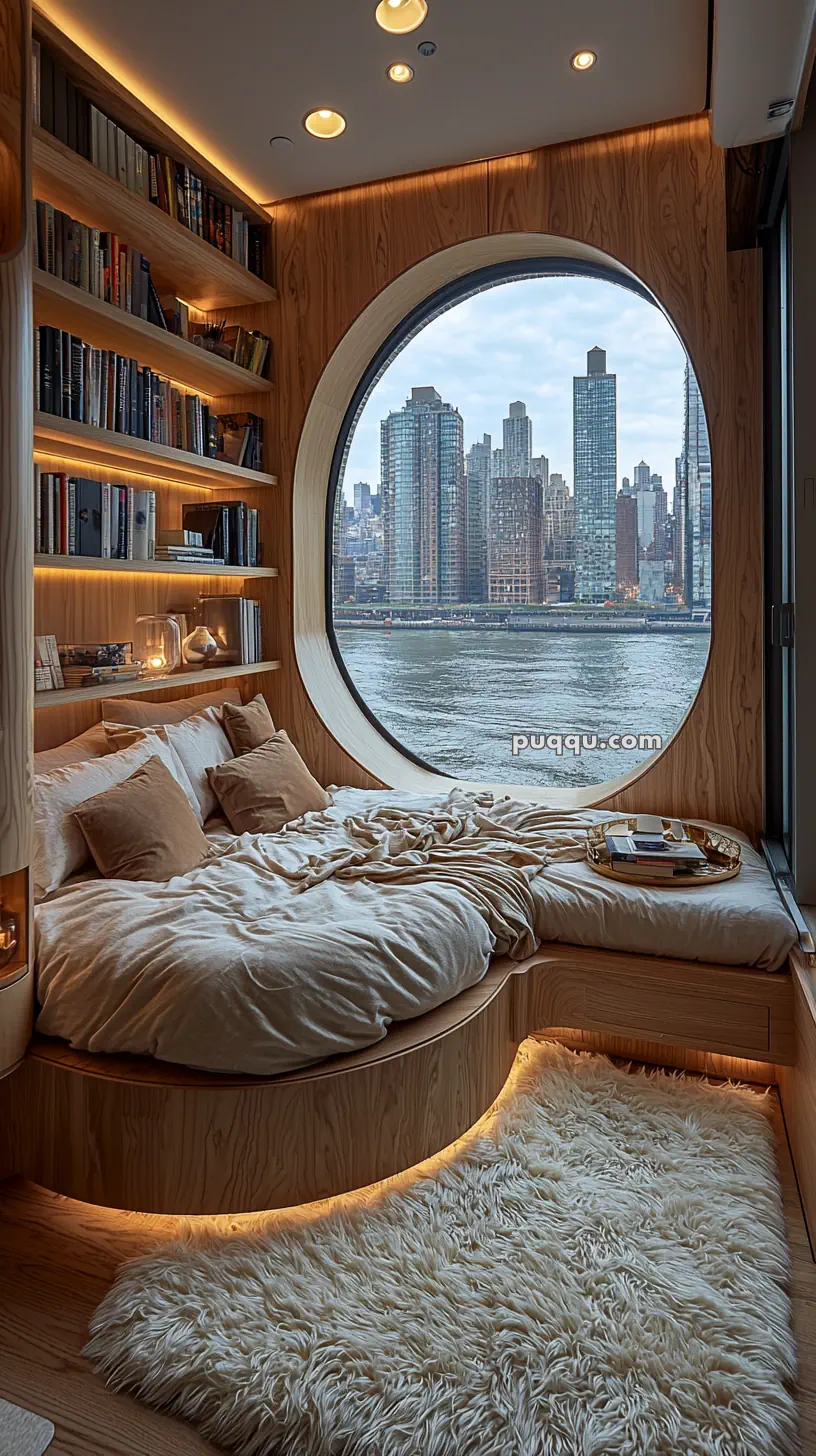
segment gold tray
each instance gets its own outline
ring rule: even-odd
[[[741,869],[741,847],[737,841],[717,832],[683,821],[683,827],[688,837],[706,853],[707,863],[671,878],[649,874],[648,869],[638,874],[620,873],[611,865],[605,839],[606,833],[619,829],[627,833],[636,830],[637,816],[627,817],[623,816],[589,827],[587,837],[587,862],[594,871],[620,883],[667,888],[697,886],[725,881],[735,877]],[[671,820],[663,818],[663,831],[669,831]]]

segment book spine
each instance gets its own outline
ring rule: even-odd
[[[68,482],[68,555],[77,555],[76,494],[76,478],[70,478]]]
[[[101,487],[101,549],[100,554],[102,558],[109,558],[111,553],[111,515],[110,498],[111,488],[109,484],[103,483]]]

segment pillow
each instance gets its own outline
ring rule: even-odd
[[[126,746],[134,741],[135,734],[140,731],[150,738],[159,738],[173,749],[185,771],[196,800],[196,813],[202,823],[216,810],[217,802],[208,782],[206,770],[232,758],[232,750],[220,722],[220,708],[210,707],[190,716],[182,722],[162,725],[139,730],[113,724],[105,724],[109,742],[114,746]]]
[[[240,706],[241,700],[238,688],[228,688],[163,702],[149,702],[139,698],[122,698],[101,699],[102,718],[107,722],[125,724],[139,728],[180,722],[207,707],[218,707],[227,702]]]
[[[269,740],[275,734],[275,726],[263,695],[259,693],[249,704],[240,706],[225,703],[222,712],[223,727],[235,755],[239,755],[253,750]]]
[[[151,757],[157,754],[188,795],[192,797],[192,789],[185,782],[184,771],[169,745],[146,735],[141,735],[136,743],[120,752],[54,770],[51,774],[34,776],[34,812],[35,848],[32,872],[35,899],[39,900],[54,890],[83,865],[88,857],[86,842],[72,813],[82,802],[122,782]]]
[[[273,833],[289,822],[312,810],[323,810],[332,803],[332,799],[314,778],[284,731],[280,730],[257,748],[207,771],[210,785],[235,833]]]
[[[112,751],[102,723],[95,723],[82,734],[55,747],[34,754],[34,773],[50,773],[53,769],[107,755]]]
[[[210,854],[211,848],[181,787],[158,755],[153,755],[121,783],[83,802],[73,813],[99,871],[104,877],[129,880],[165,881],[193,870]]]

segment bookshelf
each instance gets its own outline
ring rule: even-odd
[[[224,487],[237,486],[254,489],[276,486],[277,476],[236,466],[121,433],[35,411],[34,416],[34,451],[80,463],[92,464],[141,475],[149,474],[176,483],[186,484],[220,492]]]
[[[221,566],[198,563],[168,562],[156,560],[138,561],[124,559],[54,555],[39,553],[34,556],[35,570],[44,569],[66,571],[94,571],[168,575],[186,575],[202,577],[261,578],[274,578],[279,575],[276,567],[256,567],[225,565]]]
[[[33,197],[48,202],[85,224],[116,233],[121,241],[141,251],[150,261],[151,271],[159,292],[171,292],[203,312],[249,304],[272,302],[277,296],[275,289],[138,194],[100,170],[42,128],[34,126],[32,139]]]
[[[95,347],[111,349],[126,357],[136,357],[138,361],[193,392],[214,396],[269,393],[273,388],[272,382],[94,296],[40,269],[34,269],[34,323],[44,322],[78,336]]]
[[[244,500],[259,511],[259,538],[271,549],[276,513],[277,391],[273,383],[39,269],[33,269],[33,301],[35,322],[62,329],[97,347],[134,359],[226,413],[250,411],[263,419],[266,471],[260,472],[35,410],[33,421],[33,450],[43,470],[156,489],[158,527],[180,525],[185,504],[203,499]],[[278,568],[56,556],[34,556],[34,633],[54,633],[60,642],[130,640],[138,615],[165,611],[194,612],[198,594],[242,594],[260,601],[265,661],[252,664],[182,670],[165,679],[35,694],[35,749],[74,735],[99,718],[99,699],[120,694],[194,694],[227,679],[248,679],[248,692],[265,691],[274,712],[273,686],[279,663],[273,656],[278,637]],[[148,258],[157,290],[183,299],[196,313],[275,336],[278,295],[274,287],[36,125],[32,131],[32,194],[85,224],[114,234]],[[97,107],[127,131],[192,168],[218,195],[256,223],[272,225],[268,213],[101,68],[42,15],[35,15],[35,33]]]
[[[130,696],[169,688],[202,684],[213,685],[224,680],[278,671],[281,664],[276,659],[245,665],[232,665],[196,670],[181,670],[165,678],[138,680],[95,687],[43,691],[35,694],[35,707],[48,708],[77,704],[88,703],[115,696]]]

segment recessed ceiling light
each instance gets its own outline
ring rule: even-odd
[[[329,108],[322,108],[308,113],[303,121],[304,128],[312,135],[318,138],[325,139],[335,138],[342,134],[346,127],[346,119],[339,113]]]
[[[406,34],[418,28],[426,18],[428,11],[427,0],[380,0],[375,12],[376,21],[385,30],[393,34]]]
[[[571,66],[578,71],[586,71],[596,64],[597,54],[590,50],[580,50],[573,55],[570,62]]]
[[[394,83],[403,84],[412,80],[414,76],[414,71],[412,67],[405,63],[394,63],[387,69],[387,75]]]

